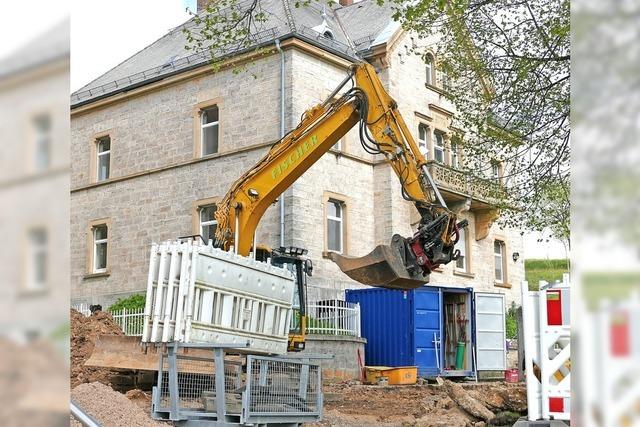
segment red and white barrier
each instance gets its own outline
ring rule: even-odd
[[[529,421],[546,420],[570,420],[570,397],[571,367],[570,340],[571,336],[570,317],[570,296],[569,275],[565,274],[562,283],[550,285],[542,280],[539,284],[539,291],[529,291],[527,281],[522,284],[522,304],[524,336],[526,382],[527,386],[528,416]]]

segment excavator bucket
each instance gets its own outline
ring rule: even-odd
[[[415,274],[411,274],[405,265],[403,257],[397,246],[379,245],[372,252],[365,256],[361,257],[353,257],[345,256],[335,253],[330,253],[330,257],[347,276],[360,283],[371,286],[392,289],[408,290],[420,287],[427,283],[430,278],[419,273]]]
[[[86,366],[115,369],[132,370],[141,370],[154,371],[158,370],[159,358],[163,348],[152,345],[145,346],[141,342],[140,337],[130,336],[106,335],[97,336],[93,352],[89,358],[85,363]],[[195,348],[190,348],[187,350],[180,348],[177,354],[183,354],[186,350],[190,356],[197,356],[211,358],[212,354],[211,350]]]
[[[143,348],[139,337],[131,336],[107,335],[102,335],[97,337],[93,352],[89,358],[85,363],[86,366],[94,367],[111,368],[133,370],[137,369],[144,370],[158,370],[158,353],[155,348],[151,347]]]

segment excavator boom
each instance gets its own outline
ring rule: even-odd
[[[455,215],[447,207],[425,166],[426,162],[400,114],[396,103],[388,94],[372,66],[364,62],[352,66],[349,74],[325,102],[308,110],[298,126],[273,146],[267,155],[238,179],[218,206],[216,213],[217,222],[216,245],[228,250],[234,248],[237,253],[247,256],[255,245],[254,236],[259,220],[270,205],[343,136],[358,123],[361,143],[368,152],[384,156],[400,180],[404,198],[414,203],[422,218],[417,232],[411,237],[394,236],[390,245],[377,246],[367,257],[353,258],[334,253],[329,256],[344,273],[358,282],[373,286],[398,289],[416,288],[428,282],[430,270],[455,259],[454,245],[460,228],[467,223],[457,223]],[[336,96],[350,82],[354,82],[353,87]]]

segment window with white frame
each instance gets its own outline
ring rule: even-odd
[[[428,126],[423,123],[420,123],[418,127],[418,144],[420,151],[424,154],[422,155],[428,156],[428,130],[429,130]]]
[[[34,164],[36,172],[45,170],[50,166],[51,146],[51,119],[49,114],[43,114],[34,118],[33,123],[34,147]]]
[[[437,162],[444,163],[444,135],[440,132],[434,132],[435,139],[434,148],[433,146],[434,152],[434,158]]]
[[[494,249],[495,279],[496,283],[505,284],[505,246],[504,242],[499,240],[494,240]]]
[[[327,250],[332,252],[343,253],[344,251],[344,202],[330,198],[327,202],[327,216],[326,220],[327,232]]]
[[[26,286],[27,290],[34,291],[45,289],[47,281],[48,261],[48,241],[47,230],[44,228],[33,228],[28,233],[27,273]]]
[[[110,136],[104,136],[96,139],[96,156],[97,154],[96,162],[97,166],[96,170],[97,172],[96,181],[103,181],[109,179],[110,173],[110,156],[111,140]]]
[[[468,270],[467,245],[467,232],[466,228],[459,229],[459,239],[454,248],[460,250],[460,254],[456,261],[456,270],[467,272]]]
[[[219,110],[217,105],[213,105],[202,110],[201,115],[201,152],[202,156],[213,154],[218,152],[219,148]]]
[[[451,167],[454,168],[458,168],[459,166],[459,162],[458,145],[456,142],[452,142],[451,145]]]
[[[433,85],[434,81],[433,77],[434,65],[434,59],[432,55],[428,54],[427,55],[425,59],[426,75],[426,84],[431,85]]]
[[[199,228],[200,234],[203,238],[204,242],[208,244],[209,240],[215,240],[215,234],[217,227],[217,221],[215,215],[218,206],[214,204],[199,206]]]
[[[105,224],[100,224],[92,227],[93,243],[93,260],[92,273],[98,273],[105,272],[107,268],[108,233],[108,226]]]

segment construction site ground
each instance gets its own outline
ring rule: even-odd
[[[443,380],[442,385],[428,384],[409,386],[378,386],[364,385],[354,382],[324,385],[324,420],[313,426],[428,426],[457,427],[492,425],[512,425],[515,419],[526,410],[526,392],[524,384],[510,384],[502,382],[468,383],[454,383]]]
[[[526,411],[526,392],[524,384],[513,384],[502,382],[455,382],[440,380],[435,383],[401,386],[387,386],[363,385],[356,381],[324,384],[324,420],[308,426],[433,426],[462,427],[492,425],[511,426],[516,419]],[[150,418],[151,406],[150,389],[136,389],[136,381],[124,381],[131,373],[85,367],[84,362],[91,353],[96,336],[105,333],[122,333],[107,313],[101,313],[88,317],[76,312],[71,313],[71,375],[72,397],[91,415],[105,426],[116,426],[125,425],[146,426],[163,425]]]

